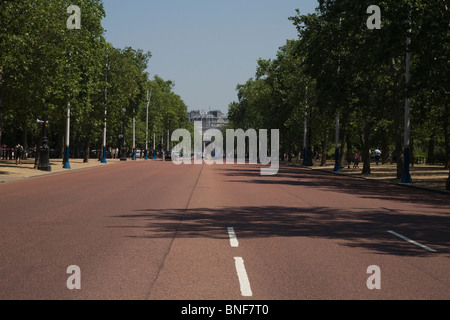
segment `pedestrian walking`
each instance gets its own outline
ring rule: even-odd
[[[354,164],[353,168],[359,168],[359,163],[361,159],[360,153],[358,151],[354,153],[354,161],[353,159]]]
[[[351,152],[352,151],[348,152],[347,151],[347,155],[346,164],[348,168],[349,170],[350,168],[350,166],[354,158]]]
[[[24,150],[22,146],[20,144],[16,144],[18,145],[15,148],[15,155],[16,165],[21,164],[21,159],[23,154],[23,150]]]
[[[377,166],[378,166],[381,154],[381,152],[378,148],[374,151],[375,155],[375,161]]]

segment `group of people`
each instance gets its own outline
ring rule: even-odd
[[[357,151],[353,153],[352,158],[347,160],[348,162],[348,168],[350,168],[350,163],[353,162],[353,168],[359,168],[359,163],[363,161],[362,156],[359,151]],[[381,152],[377,147],[374,152],[375,158],[375,162],[378,167],[381,157]]]
[[[359,151],[357,151],[353,153],[352,159],[347,159],[347,164],[349,169],[350,167],[350,163],[353,162],[353,168],[359,168],[359,164],[362,160],[362,157]],[[21,164],[21,161],[24,154],[24,149],[19,142],[14,149],[14,153],[16,162],[16,165]],[[381,152],[378,148],[374,150],[376,166],[377,165],[378,167],[381,156]],[[111,154],[113,159],[114,158],[121,156],[120,155],[119,149],[112,149],[112,150]],[[319,154],[315,154],[314,157],[318,157],[321,155]]]

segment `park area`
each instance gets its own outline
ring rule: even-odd
[[[396,178],[396,164],[385,164],[377,166],[373,164],[371,167],[371,174],[362,174],[361,168],[353,168],[353,165],[341,169],[341,171],[335,174],[349,175],[356,178],[373,180],[385,183],[398,184],[414,187],[430,189],[450,193],[450,192],[446,191],[446,182],[448,178],[448,169],[445,169],[444,166],[440,165],[414,164],[410,169],[410,173],[413,181],[411,184],[401,184],[399,179]],[[316,166],[310,167],[314,170],[320,170],[334,172],[334,161],[327,161],[326,166]],[[293,163],[289,165],[301,166],[301,163]]]

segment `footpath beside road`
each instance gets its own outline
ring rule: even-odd
[[[450,194],[450,192],[446,190],[446,182],[449,176],[449,170],[441,166],[433,165],[417,164],[410,168],[410,173],[413,183],[403,184],[396,177],[396,164],[379,164],[377,167],[375,163],[371,163],[371,174],[362,174],[362,164],[360,164],[359,168],[353,168],[353,164],[349,167],[341,168],[341,172],[334,172],[334,161],[328,161],[326,166],[315,165],[309,168],[313,170],[319,170],[337,174],[351,176],[351,177],[387,183],[403,185],[407,187],[413,187],[426,189]],[[285,162],[286,165],[295,166],[301,166],[301,163],[295,162]]]
[[[373,163],[371,167],[371,174],[362,174],[362,167],[357,168],[349,167],[341,168],[341,171],[337,173],[333,171],[335,162],[329,161],[326,166],[320,166],[316,164],[309,168],[312,170],[319,170],[337,174],[346,175],[356,178],[371,180],[388,183],[404,185],[410,187],[415,187],[433,190],[450,194],[450,192],[445,190],[449,172],[443,166],[429,165],[422,164],[411,167],[410,171],[413,182],[409,184],[401,184],[399,179],[396,179],[396,164],[386,164],[377,166]],[[88,163],[84,163],[82,159],[70,159],[71,169],[63,169],[62,159],[50,159],[51,168],[51,172],[42,171],[34,169],[34,159],[23,160],[21,165],[16,165],[15,160],[0,160],[0,183],[10,182],[11,181],[49,174],[60,173],[108,165],[120,162],[120,159],[107,159],[107,164],[102,164],[96,159],[90,159]],[[282,162],[282,164],[290,166],[301,166],[300,162]],[[138,159],[135,161],[146,161],[143,159]]]
[[[22,160],[22,163],[17,165],[15,160],[0,160],[0,183],[4,183],[22,179],[51,174],[55,174],[73,171],[74,170],[80,170],[114,164],[120,162],[120,159],[108,159],[106,164],[101,163],[98,159],[89,159],[89,162],[85,163],[84,164],[83,159],[70,159],[70,169],[64,169],[62,159],[50,159],[51,172],[34,169],[35,158],[32,158],[27,160]],[[147,161],[143,158],[138,158],[135,161]],[[128,158],[127,161],[133,161]],[[158,159],[157,161],[162,161]]]
[[[29,159],[27,160],[23,160],[22,163],[17,165],[15,160],[0,160],[0,183],[2,183],[44,175],[67,172],[74,170],[78,170],[108,165],[119,162],[121,159],[107,159],[107,164],[103,164],[96,159],[91,159],[85,164],[82,159],[70,159],[70,169],[64,169],[63,166],[62,159],[50,159],[51,172],[34,169],[34,159]]]

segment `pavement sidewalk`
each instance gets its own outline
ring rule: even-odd
[[[51,170],[50,172],[34,169],[35,158],[33,158],[26,160],[22,160],[22,164],[16,165],[16,160],[0,160],[0,183],[3,183],[23,179],[50,174],[69,172],[75,170],[79,170],[103,166],[121,162],[120,159],[107,159],[107,163],[103,164],[97,159],[89,159],[89,162],[85,163],[84,164],[83,159],[70,159],[70,169],[64,169],[62,159],[50,159]],[[137,158],[135,161],[145,161],[145,158]],[[128,158],[127,161],[133,161]],[[157,161],[161,161],[159,158]]]
[[[107,164],[103,164],[96,159],[90,159],[88,163],[84,163],[82,159],[70,159],[70,169],[64,169],[63,166],[62,159],[50,159],[51,170],[50,172],[34,169],[34,159],[29,159],[27,160],[22,160],[22,164],[16,165],[16,160],[0,160],[0,183],[3,183],[38,176],[49,174],[60,173],[89,168],[103,166],[119,162],[119,159],[107,159]]]

